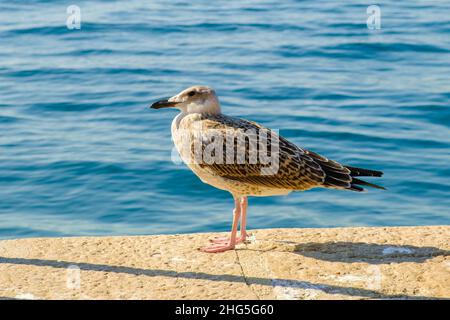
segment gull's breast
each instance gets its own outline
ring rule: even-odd
[[[171,129],[173,142],[182,160],[199,178],[203,182],[219,189],[228,191],[236,195],[268,196],[277,195],[284,195],[290,193],[293,189],[271,188],[266,186],[251,184],[235,180],[220,176],[204,168],[202,164],[203,159],[201,158],[202,154],[197,158],[199,151],[195,149],[194,142],[201,141],[206,130],[211,130],[216,128],[203,127],[202,116],[198,114],[189,114],[181,113],[173,119]],[[226,147],[223,151],[226,152]]]

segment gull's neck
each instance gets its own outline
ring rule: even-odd
[[[214,115],[219,114],[221,113],[221,109],[220,104],[216,103],[205,103],[200,105],[198,104],[192,103],[186,106],[188,107],[184,110],[181,110],[187,113],[196,113],[204,115]]]
[[[208,118],[209,116],[213,116],[222,114],[221,111],[220,105],[218,104],[214,106],[205,107],[204,105],[199,106],[191,104],[185,107],[179,107],[180,113],[177,114],[173,120],[172,125],[172,129],[178,129],[181,120],[187,116],[196,115],[200,118]]]

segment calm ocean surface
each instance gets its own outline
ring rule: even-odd
[[[223,231],[229,230],[233,202],[229,194],[204,184],[183,165],[173,162],[170,123],[177,112],[148,110],[147,106],[157,98],[170,96],[192,84],[205,84],[216,88],[226,114],[247,118],[280,131],[282,135],[299,145],[349,165],[383,170],[386,176],[376,181],[387,187],[389,191],[372,190],[366,194],[329,190],[314,190],[287,196],[250,199],[249,228],[294,227],[378,226],[450,224],[450,1],[378,1],[381,11],[381,30],[369,30],[366,25],[368,1],[195,1],[195,5],[187,1],[35,1],[1,1],[0,6],[0,239],[39,236],[120,235]],[[76,3],[81,9],[81,30],[68,30],[66,7]]]

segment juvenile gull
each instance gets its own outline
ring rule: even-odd
[[[181,111],[174,119],[171,126],[172,138],[181,158],[188,166],[203,182],[231,193],[234,199],[233,221],[230,238],[215,238],[210,241],[214,244],[200,249],[205,252],[221,252],[234,249],[236,244],[247,240],[246,224],[248,196],[264,196],[283,195],[295,191],[302,191],[317,187],[355,191],[360,192],[365,190],[360,186],[368,186],[380,189],[385,188],[359,179],[360,176],[380,177],[383,173],[378,171],[346,166],[315,153],[299,147],[257,123],[224,115],[221,111],[220,104],[214,90],[206,86],[193,86],[166,100],[157,101],[150,106],[155,109],[168,108],[176,108]],[[236,235],[240,224],[240,236]],[[268,162],[268,157],[274,161]]]

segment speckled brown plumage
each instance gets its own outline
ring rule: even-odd
[[[298,147],[281,136],[275,135],[279,142],[279,170],[272,175],[261,175],[261,169],[268,165],[260,162],[250,163],[249,158],[250,149],[248,139],[245,144],[245,150],[240,150],[237,142],[233,141],[233,153],[234,157],[239,151],[245,153],[245,163],[238,164],[235,157],[233,163],[227,163],[227,151],[223,153],[222,163],[210,163],[201,162],[189,165],[200,178],[206,174],[223,180],[224,184],[233,192],[243,195],[265,195],[264,189],[285,191],[286,192],[307,190],[316,187],[320,187],[358,191],[364,190],[357,185],[359,181],[352,177],[352,172],[356,173],[358,169],[344,166],[337,162],[310,151]],[[205,147],[213,143],[212,138],[209,138],[208,131],[222,132],[225,138],[227,129],[242,134],[249,130],[258,134],[264,131],[270,145],[272,131],[256,123],[247,120],[230,117],[222,114],[203,114],[201,115],[186,115],[180,120],[179,127],[194,136],[201,135],[201,140],[191,139],[190,156],[194,157],[195,148],[194,141],[201,141],[203,152]],[[380,176],[382,172],[360,169],[374,176]],[[225,186],[215,186],[224,189]]]

